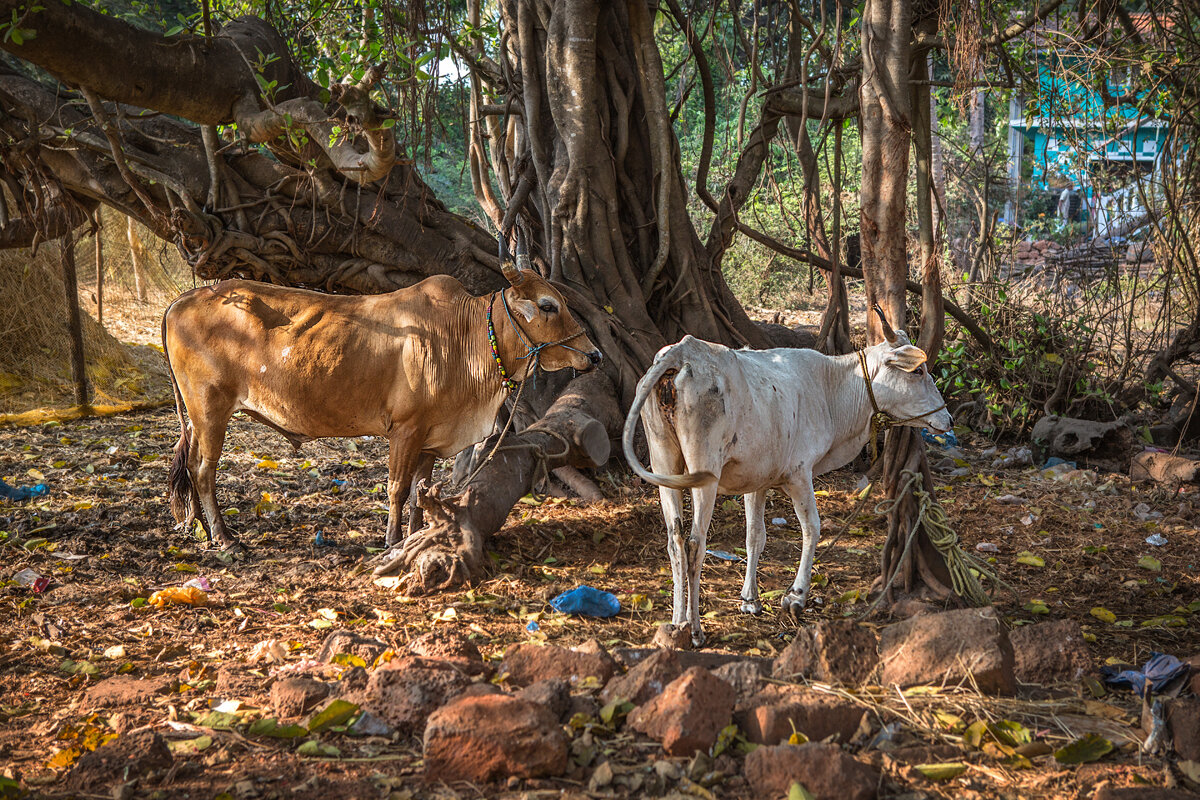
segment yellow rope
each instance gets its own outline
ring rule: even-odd
[[[918,513],[905,542],[905,546],[898,563],[902,563],[907,556],[918,532],[923,526],[930,541],[942,556],[950,573],[953,592],[975,606],[989,605],[991,601],[972,570],[1015,593],[1011,586],[1002,580],[973,556],[961,549],[957,535],[950,525],[945,511],[932,495],[921,487],[919,475],[910,470],[905,470],[900,474],[907,479],[893,497],[876,505],[875,512],[880,515],[888,515],[910,490],[918,502]],[[896,569],[868,611],[873,610],[887,594],[899,573]]]

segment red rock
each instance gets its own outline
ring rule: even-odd
[[[371,673],[361,706],[405,734],[417,733],[423,729],[430,714],[464,691],[471,683],[470,678],[447,662],[413,657],[395,659]]]
[[[983,693],[1012,694],[1015,689],[1014,655],[1007,631],[992,607],[961,609],[914,617],[883,628],[880,635],[881,684],[905,687],[922,684],[948,684],[969,683],[969,674]]]
[[[681,675],[683,671],[678,655],[674,650],[659,650],[642,660],[625,674],[617,676],[610,680],[601,694],[601,702],[606,704],[620,697],[639,706],[663,691],[666,686]]]
[[[874,800],[877,796],[879,776],[875,770],[851,757],[835,745],[810,743],[802,745],[782,745],[757,748],[747,756],[745,763],[745,775],[756,797],[767,799],[786,797],[792,783],[798,782],[818,800]]]
[[[1192,670],[1188,686],[1192,695],[1200,696],[1200,653],[1185,660],[1191,665]]]
[[[1092,669],[1092,660],[1078,622],[1073,620],[1057,620],[1022,626],[1010,632],[1009,636],[1014,652],[1014,668],[1016,679],[1022,683],[1048,685],[1060,682],[1075,682]]]
[[[1129,475],[1132,481],[1150,481],[1171,484],[1200,482],[1200,461],[1164,453],[1145,451],[1132,456]]]
[[[510,695],[499,694],[460,698],[436,711],[430,717],[424,733],[424,758],[426,777],[431,780],[486,782],[510,776],[529,778],[562,775],[566,770],[568,753],[567,740],[558,721],[546,708]]]
[[[569,684],[565,680],[556,678],[535,683],[515,693],[515,697],[546,707],[554,717],[561,720],[571,705],[571,696]]]
[[[749,741],[757,744],[772,745],[787,741],[793,732],[800,732],[812,741],[821,741],[830,736],[837,736],[840,742],[848,742],[858,730],[865,712],[861,706],[832,696],[797,687],[773,686],[743,702],[737,709],[734,719]]]
[[[772,673],[775,678],[789,680],[800,676],[832,683],[857,686],[865,682],[878,663],[878,637],[873,629],[850,620],[827,620],[799,630],[793,640],[775,660]]]
[[[121,675],[105,679],[89,687],[85,694],[85,702],[88,708],[103,708],[130,705],[144,705],[150,703],[154,697],[167,694],[171,691],[171,679],[161,677],[141,679],[126,675]]]
[[[1182,760],[1200,761],[1200,698],[1193,697],[1187,698],[1173,698],[1166,709],[1166,723],[1172,738],[1174,751]]]
[[[303,714],[329,695],[329,684],[307,677],[292,677],[278,680],[271,686],[271,698],[272,706],[279,717],[295,717]]]
[[[387,643],[375,638],[363,636],[347,630],[337,630],[328,634],[316,656],[316,660],[323,663],[330,663],[335,656],[344,653],[357,656],[363,660],[367,666],[372,666],[377,658],[390,647]]]
[[[743,698],[752,696],[757,693],[765,678],[769,675],[769,663],[764,661],[740,660],[730,662],[710,670],[714,675],[733,686],[739,697]]]
[[[569,649],[552,645],[541,646],[528,643],[516,644],[507,649],[499,670],[501,674],[507,673],[510,681],[519,686],[526,686],[542,680],[561,678],[575,686],[589,677],[596,677],[602,684],[607,682],[617,670],[616,663],[596,640],[590,640],[577,648]]]
[[[465,635],[448,628],[437,628],[411,641],[406,647],[407,652],[417,656],[451,662],[470,675],[491,675],[493,669],[483,659],[475,643]]]
[[[76,762],[66,777],[64,787],[69,791],[83,791],[96,793],[108,787],[142,777],[157,771],[164,771],[172,765],[173,759],[165,741],[159,734],[149,731],[143,731],[115,739],[91,752],[85,752]]]
[[[733,688],[702,667],[696,666],[689,669],[648,702],[634,710],[627,719],[630,728],[660,742],[667,753],[673,756],[690,756],[697,750],[707,751],[715,742],[719,731],[730,723],[737,695]]]

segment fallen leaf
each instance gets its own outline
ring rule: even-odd
[[[1104,622],[1111,624],[1116,622],[1116,615],[1111,611],[1103,607],[1093,607],[1090,612],[1092,616]]]
[[[335,699],[310,719],[307,725],[309,732],[317,733],[329,728],[343,724],[359,711],[359,705],[340,699]]]
[[[915,765],[915,769],[928,779],[934,781],[939,781],[948,780],[963,774],[967,769],[968,765],[960,762],[951,762],[949,763],[941,763],[921,764]]]
[[[1019,563],[1035,567],[1045,567],[1045,562],[1043,558],[1028,551],[1024,551],[1017,555],[1016,561]]]
[[[1062,764],[1078,764],[1094,762],[1098,760],[1114,750],[1114,746],[1112,742],[1096,733],[1091,733],[1055,751],[1054,756],[1057,761]]]
[[[1160,560],[1152,556],[1145,555],[1138,560],[1137,565],[1142,568],[1150,571],[1159,572],[1162,570],[1162,564]]]

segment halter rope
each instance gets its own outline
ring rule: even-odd
[[[902,419],[896,418],[889,413],[880,409],[874,394],[868,367],[865,348],[857,351],[857,354],[865,384],[868,397],[873,410],[870,420],[870,434],[871,464],[874,465],[878,458],[878,437],[879,433],[897,425],[901,425],[936,413],[948,407],[945,402],[933,410]]]

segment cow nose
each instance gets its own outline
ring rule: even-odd
[[[588,361],[593,365],[597,365],[601,363],[603,356],[601,352],[597,349],[587,353]]]

